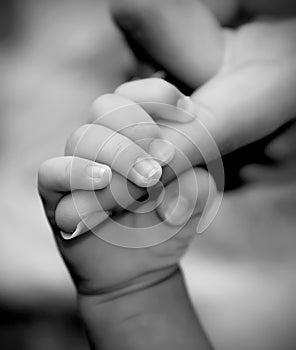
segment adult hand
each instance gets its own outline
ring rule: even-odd
[[[295,91],[296,87],[296,42],[295,38],[296,20],[291,15],[295,14],[295,4],[288,0],[284,5],[278,1],[205,1],[211,8],[199,1],[193,0],[178,1],[170,0],[151,1],[139,0],[113,1],[111,9],[114,19],[124,33],[135,52],[143,59],[147,59],[158,67],[163,69],[195,90],[191,97],[195,104],[196,114],[215,139],[222,154],[224,154],[266,136],[295,117],[296,111]],[[233,23],[239,15],[238,8],[242,8],[255,16],[267,14],[268,18],[257,18],[234,29],[224,28],[220,24]],[[291,17],[283,18],[283,9]]]

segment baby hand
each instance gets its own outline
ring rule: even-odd
[[[189,153],[192,143],[172,127],[170,134],[171,145],[162,139],[165,128],[170,128],[169,124],[180,125],[180,121],[193,120],[192,115],[174,107],[177,101],[188,101],[179,91],[163,81],[150,79],[148,84],[154,83],[154,100],[150,99],[153,103],[145,104],[146,110],[120,94],[131,85],[122,86],[115,94],[101,96],[94,104],[93,123],[78,129],[69,140],[66,150],[67,156],[48,161],[41,167],[39,175],[39,187],[48,217],[56,235],[57,242],[78,289],[81,294],[93,293],[108,298],[115,292],[120,294],[123,290],[152,283],[175,270],[179,260],[195,232],[195,228],[204,210],[215,198],[215,183],[205,170],[192,168],[184,153]],[[160,201],[150,200],[138,203],[138,207],[109,218],[110,211],[118,204],[122,208],[126,208],[147,191],[138,186],[146,187],[151,185],[135,172],[130,172],[139,157],[157,163],[156,168],[161,164],[167,181],[179,174],[178,179],[168,184],[163,192]],[[95,185],[82,179],[87,162],[104,168],[107,175]],[[58,225],[71,234],[71,227],[75,230],[78,222],[82,221],[82,229],[91,230],[94,234],[89,233],[72,241],[67,241],[60,237]],[[156,139],[159,144],[164,143],[170,152],[162,152],[164,148],[152,147]],[[166,171],[166,162],[175,163],[177,171]],[[161,119],[162,125],[157,125],[150,117],[151,113]],[[106,187],[110,181],[110,170],[106,163],[112,168],[113,175],[110,186]],[[158,99],[165,100],[170,109],[166,108],[163,101],[161,105]],[[74,190],[73,194],[63,196],[68,190]],[[150,207],[151,202],[156,202],[159,207]],[[110,110],[119,111],[112,117]],[[130,179],[136,186],[125,180]],[[92,227],[103,221],[100,226]],[[125,249],[130,248],[147,248],[145,249]],[[171,146],[175,140],[175,149]],[[124,155],[126,148],[129,154]],[[57,208],[55,218],[53,212]],[[189,222],[190,217],[196,218]],[[140,88],[136,92],[141,93]]]
[[[219,154],[212,139],[192,112],[192,105],[189,98],[185,96],[172,85],[160,79],[153,78],[124,84],[117,89],[114,94],[103,95],[97,99],[93,106],[92,123],[81,127],[71,136],[67,143],[66,154],[87,158],[95,161],[99,159],[113,168],[113,178],[110,188],[98,193],[78,191],[64,197],[57,207],[56,221],[62,231],[77,234],[83,230],[87,231],[87,227],[80,226],[77,232],[77,227],[83,218],[92,213],[104,210],[113,210],[118,205],[122,208],[126,208],[139,198],[146,194],[145,189],[141,190],[138,186],[148,187],[157,183],[161,175],[160,163],[163,167],[162,182],[167,183],[185,170],[203,162],[208,155],[213,158]],[[155,166],[147,169],[154,175],[148,182],[146,177],[134,171],[136,165],[143,171],[148,161]],[[129,181],[127,186],[125,177],[137,185],[133,186]],[[98,225],[100,218],[96,215]],[[164,213],[160,213],[161,217],[165,217]],[[221,176],[223,182],[223,170]],[[164,165],[170,163],[169,167]]]

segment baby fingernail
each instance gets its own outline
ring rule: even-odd
[[[181,109],[185,112],[186,112],[186,119],[189,118],[192,120],[196,118],[195,115],[196,109],[195,111],[195,106],[192,100],[189,96],[183,96],[179,98],[175,106]]]
[[[166,164],[170,162],[173,158],[175,154],[175,149],[173,145],[168,141],[160,139],[157,139],[152,141],[149,147],[149,152],[153,158],[162,163]]]
[[[87,167],[86,170],[87,175],[95,181],[101,181],[105,176],[109,176],[110,178],[110,171],[108,167],[106,166],[93,165]]]
[[[78,224],[74,232],[70,233],[62,232],[61,230],[61,235],[65,240],[69,240],[79,236],[91,230],[95,227],[100,224],[104,221],[111,215],[111,211],[105,211],[101,212],[94,212],[84,217]]]
[[[133,168],[137,175],[136,177],[137,183],[138,185],[148,187],[155,185],[159,180],[162,174],[162,170],[160,165],[156,161],[152,159],[138,158]]]
[[[166,200],[165,207],[163,203],[162,212],[162,214],[167,222],[168,223],[174,226],[178,226],[183,224],[187,222],[190,216],[190,204],[188,200],[184,197],[180,196],[172,199],[173,200],[167,201]]]

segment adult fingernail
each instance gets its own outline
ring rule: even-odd
[[[160,139],[156,139],[151,142],[151,143],[149,147],[149,152],[152,157],[158,161],[164,164],[168,164],[174,157],[175,153],[175,149],[173,145],[168,141]]]
[[[155,185],[159,180],[162,174],[162,170],[161,167],[158,162],[152,159],[142,158],[138,158],[136,162],[133,167],[134,172],[135,170],[136,176],[136,181],[139,186],[143,186],[148,187]]]
[[[179,196],[174,198],[169,201],[167,200],[163,202],[161,210],[163,216],[167,223],[174,226],[178,226],[186,223],[188,220],[190,216],[190,204],[186,197]]]
[[[86,167],[86,172],[87,176],[91,178],[92,180],[97,182],[100,181],[107,176],[109,177],[109,181],[110,180],[111,174],[110,168],[108,166],[102,165],[92,165]]]
[[[179,98],[176,104],[176,108],[177,107],[185,112],[184,115],[185,119],[191,118],[190,119],[192,120],[196,118],[195,112],[196,112],[195,106],[192,100],[189,96],[183,96]]]

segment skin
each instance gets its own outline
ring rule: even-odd
[[[264,136],[274,130],[279,126],[292,118],[295,111],[295,102],[291,92],[295,86],[294,62],[295,50],[291,50],[292,34],[296,28],[293,19],[274,24],[264,21],[242,27],[239,31],[232,33],[227,31],[219,35],[220,29],[214,28],[213,33],[217,35],[218,44],[223,40],[217,61],[209,60],[211,66],[198,73],[200,68],[208,61],[191,60],[189,55],[183,55],[187,60],[183,66],[187,67],[189,72],[197,72],[192,77],[188,74],[184,76],[184,81],[193,87],[203,86],[192,95],[196,113],[214,137],[223,153],[227,152]],[[179,79],[183,74],[179,72],[177,66],[171,68],[168,63],[168,70],[176,75]],[[209,29],[213,29],[213,23],[212,19],[203,23],[203,29],[210,23]],[[177,44],[170,52],[181,52]],[[280,121],[278,115],[281,110],[285,111]],[[71,270],[72,260],[66,257]],[[153,58],[159,62],[157,55],[152,53]],[[255,127],[259,124],[263,125],[262,129]],[[259,83],[257,76],[263,76]],[[203,11],[203,18],[207,18],[206,13]],[[181,64],[182,58],[175,60]],[[279,85],[282,93],[277,93]],[[161,66],[165,66],[164,62],[160,61]],[[270,41],[266,40],[267,37],[273,38]],[[264,46],[263,51],[257,49]],[[270,103],[266,103],[267,96]],[[253,45],[254,41],[256,38],[256,45]],[[147,44],[147,39],[142,41]],[[82,270],[82,276],[86,273]],[[241,91],[245,92],[244,97]],[[79,271],[79,264],[76,269]],[[198,66],[195,61],[199,61]],[[237,115],[241,116],[237,120]]]
[[[215,186],[213,180],[206,171],[198,168],[187,170],[178,177],[178,181],[173,181],[167,185],[163,201],[158,212],[166,215],[170,203],[185,198],[189,209],[176,223],[175,214],[181,211],[177,203],[164,222],[154,209],[140,215],[132,211],[106,219],[98,228],[81,236],[70,241],[62,238],[56,223],[55,209],[61,198],[70,190],[84,190],[76,193],[86,194],[90,192],[90,178],[85,169],[94,165],[104,171],[101,179],[94,182],[98,198],[102,204],[101,211],[108,202],[108,184],[114,185],[116,194],[123,192],[125,178],[120,175],[124,170],[125,162],[117,164],[118,173],[113,172],[113,179],[109,175],[110,167],[101,164],[100,151],[97,156],[95,164],[85,152],[93,152],[92,144],[99,140],[101,128],[96,133],[90,134],[84,139],[88,144],[75,144],[72,155],[53,159],[41,166],[38,178],[39,190],[50,222],[55,233],[58,246],[77,288],[79,307],[86,326],[91,345],[95,349],[144,349],[151,346],[151,338],[155,349],[178,349],[183,346],[190,350],[198,347],[205,350],[212,348],[189,301],[182,276],[178,270],[178,264],[194,235],[194,230],[209,199],[213,201],[215,194]],[[141,248],[149,243],[149,238],[156,236],[163,237],[163,243],[140,249],[136,249],[113,245],[99,237],[121,237],[132,230]],[[96,102],[94,106],[96,111],[110,104],[110,99],[116,103],[121,95],[113,95]],[[115,143],[106,139],[111,157],[117,148]],[[172,94],[165,94],[168,99],[178,100],[181,92],[174,90]],[[126,121],[127,126],[131,127],[131,120],[134,116],[130,113]],[[116,117],[113,122],[108,119],[109,126],[116,130]],[[93,126],[97,126],[101,118],[95,118]],[[175,229],[167,223],[179,224]],[[168,338],[166,334],[172,332],[176,335]],[[135,143],[131,153],[139,147]],[[65,200],[73,198],[67,195],[61,203]],[[82,199],[78,197],[77,207]],[[67,154],[71,148],[67,144]],[[171,161],[179,162],[177,157]],[[111,158],[110,165],[114,171]],[[172,229],[174,234],[170,240]],[[122,87],[121,94],[126,90]],[[166,88],[172,88],[166,83]],[[142,324],[148,325],[143,329]],[[161,107],[159,115],[163,113]],[[160,82],[162,88],[164,83]]]
[[[91,134],[70,149],[69,143],[73,142],[71,135],[67,147],[67,156],[53,159],[46,162],[41,166],[38,177],[39,189],[49,220],[56,233],[59,227],[68,228],[75,227],[81,219],[75,208],[84,208],[84,214],[103,211],[112,209],[114,199],[110,195],[109,182],[113,186],[114,192],[119,193],[124,200],[126,179],[113,169],[113,165],[110,161],[113,174],[112,181],[110,175],[110,167],[100,164],[100,156],[99,152],[95,163],[91,160],[93,151],[92,143],[101,138],[100,129],[95,134]],[[200,216],[207,204],[207,200],[213,201],[215,194],[215,185],[212,179],[206,171],[198,168],[185,171],[189,160],[183,160],[182,155],[178,154],[176,136],[178,136],[180,146],[188,157],[194,155],[195,151],[191,143],[189,147],[183,134],[173,130],[173,135],[175,142],[176,153],[169,164],[181,174],[177,180],[170,183],[166,188],[165,197],[157,212],[151,211],[146,214],[126,213],[116,218],[108,220],[100,229],[100,234],[108,236],[108,231],[113,232],[117,230],[122,233],[123,227],[118,227],[115,221],[140,229],[138,234],[145,241],[145,235],[151,236],[155,230],[164,235],[171,232],[173,227],[169,225],[178,225],[186,224],[191,216]],[[66,261],[85,255],[84,272],[90,276],[100,276],[89,284],[94,285],[94,289],[104,288],[104,279],[102,275],[106,272],[105,278],[112,280],[110,287],[119,283],[118,276],[124,281],[139,276],[147,271],[176,264],[186,248],[194,232],[190,223],[189,228],[181,230],[180,235],[164,244],[149,248],[143,251],[136,249],[131,253],[119,247],[115,247],[99,239],[94,235],[89,234],[82,240],[69,244],[59,239],[62,251],[65,256]],[[115,276],[113,280],[109,267],[105,272],[95,273],[88,265],[88,252],[93,251],[103,263],[108,265],[106,258],[111,257],[110,266],[111,267],[114,256],[126,255],[129,260],[133,262],[134,269],[128,263],[128,268],[124,265],[125,271],[114,272]],[[174,101],[178,100],[182,95],[176,88],[172,89],[171,85],[158,79],[153,79],[136,83],[144,86],[148,83],[148,91],[150,91],[150,84],[154,84],[158,98]],[[174,222],[174,214],[181,210],[177,205],[173,212],[167,217],[166,210],[169,204],[166,198],[177,201],[181,197],[187,200],[188,213],[184,216],[182,222]],[[93,181],[84,169],[94,165],[106,170],[100,180]],[[108,99],[104,98],[95,101],[93,108],[97,111],[101,108],[105,108],[105,104],[110,105],[110,95]],[[138,196],[146,192],[129,183],[129,191]],[[157,227],[147,228],[152,232],[141,234],[142,227],[148,225],[144,223],[154,223]],[[108,118],[109,126],[116,130],[117,121],[111,114]],[[129,94],[130,84],[120,87],[121,96]],[[132,130],[133,114],[129,114],[124,123]],[[165,128],[159,128],[158,133],[165,139]],[[95,114],[93,127],[102,120]],[[114,102],[124,100],[116,94],[112,97]],[[96,269],[103,264],[89,261]],[[178,110],[181,119],[184,113],[184,119],[188,118],[184,111]],[[93,192],[89,189],[95,189],[98,201],[93,199]],[[135,146],[138,135],[129,141]],[[71,189],[76,197],[65,195]],[[151,254],[159,256],[159,261],[151,258]],[[150,117],[150,125],[157,126],[154,122]],[[79,264],[72,269],[76,271],[80,269]],[[126,166],[125,160],[117,166]],[[193,121],[178,125],[190,125]],[[163,223],[160,217],[169,220]],[[123,266],[114,266],[115,271]],[[80,280],[85,280],[86,275],[82,275]],[[114,147],[114,143],[110,141],[110,148]],[[157,112],[158,105],[152,106]],[[166,176],[173,177],[168,171]],[[99,280],[100,287],[95,286]],[[151,138],[155,129],[152,128]],[[175,126],[176,122],[170,122]],[[164,166],[164,177],[166,172]],[[171,244],[173,248],[168,248]],[[112,253],[108,253],[110,248]],[[148,255],[145,259],[146,251]],[[139,263],[134,263],[138,259]],[[167,254],[171,249],[171,253]]]
[[[167,167],[163,168],[162,180],[166,183],[185,170],[203,162],[204,155],[208,159],[219,154],[215,144],[198,119],[191,114],[191,101],[186,99],[188,103],[186,107],[190,112],[176,108],[171,104],[177,102],[182,94],[170,84],[158,78],[144,80],[123,84],[118,88],[113,96],[109,96],[108,100],[112,98],[114,102],[118,102],[118,95],[124,96],[124,102],[128,97],[130,105],[135,102],[141,103],[141,109],[145,108],[152,115],[159,115],[155,118],[162,118],[159,127],[159,132],[163,140],[169,141],[175,148],[175,154],[169,164],[172,170]],[[91,192],[77,191],[71,195],[65,196],[57,206],[55,219],[59,227],[66,232],[73,232],[81,219],[80,214],[86,215],[95,211],[112,210],[117,204],[108,191],[104,191],[99,195],[103,200],[103,206]],[[69,138],[66,149],[66,155],[84,157],[94,161],[94,155],[100,156],[101,138],[100,130],[97,126],[104,122],[101,118],[95,116],[93,125],[80,128]],[[112,179],[114,188],[121,188],[120,193],[125,186],[125,179],[121,176],[117,176]],[[135,199],[146,193],[130,184],[129,191]],[[129,117],[133,111],[128,108],[125,121],[131,132],[134,127]],[[150,139],[150,143],[143,145],[149,150],[153,136],[153,132],[149,135],[146,128],[146,138]],[[126,167],[126,160],[118,155],[118,166]],[[95,106],[99,110],[99,104],[103,104],[107,101],[104,96],[95,102]],[[122,199],[125,207],[133,203],[133,198],[127,200]],[[153,119],[145,114],[150,126],[155,125]],[[129,147],[130,157],[136,160],[137,156],[133,156],[133,148]],[[112,130],[116,130],[117,119],[115,114]],[[131,135],[133,141],[139,142],[135,133]],[[113,112],[107,118],[110,122],[113,118]],[[220,173],[221,179],[223,183],[223,173]],[[140,90],[143,96],[137,96]],[[85,134],[85,130],[88,130],[87,138]],[[147,101],[154,101],[155,103],[147,103]],[[125,153],[125,146],[121,152]],[[189,206],[194,209],[194,204]],[[136,152],[139,147],[135,147]]]
[[[115,21],[126,37],[132,48],[142,60],[149,59],[156,67],[164,70],[193,90],[192,99],[196,106],[196,113],[215,139],[222,154],[227,153],[268,135],[282,125],[294,118],[296,109],[294,94],[296,83],[295,60],[296,50],[295,32],[296,28],[295,13],[295,3],[291,1],[282,2],[278,1],[206,1],[202,2],[191,0],[180,1],[168,0],[156,1],[124,0],[112,2],[111,10]],[[236,21],[240,7],[256,19],[230,29],[222,26]],[[288,13],[290,17],[284,17],[282,13]],[[263,19],[265,14],[273,17]]]

